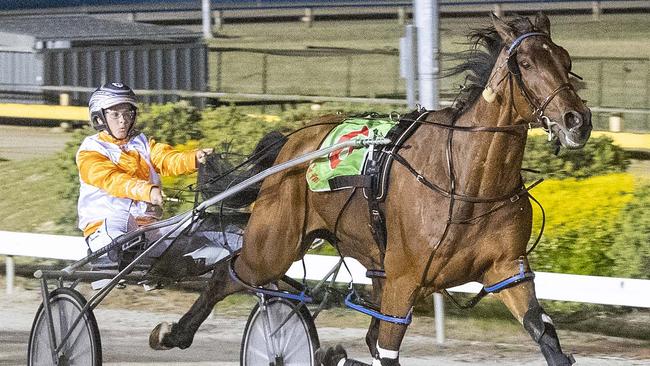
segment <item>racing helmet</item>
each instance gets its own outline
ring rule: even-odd
[[[95,130],[100,131],[106,130],[112,135],[107,123],[104,110],[113,106],[124,103],[132,105],[135,111],[137,111],[136,96],[132,89],[126,85],[118,82],[111,82],[103,85],[96,89],[91,95],[89,101],[90,121],[91,125]],[[135,118],[130,128],[129,135],[135,124]]]

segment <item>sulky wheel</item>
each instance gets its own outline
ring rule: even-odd
[[[318,335],[311,315],[306,306],[299,306],[295,303],[285,299],[274,297],[265,301],[261,308],[259,302],[251,312],[245,328],[241,345],[240,361],[242,366],[315,366],[314,353],[319,346]]]
[[[72,326],[86,303],[84,297],[77,291],[67,288],[58,288],[50,293],[49,300],[56,344],[60,344],[63,337],[72,329],[71,335],[57,356],[58,360],[57,366],[69,366],[73,365],[86,366],[98,366],[102,365],[101,344],[98,325],[92,312],[89,308],[73,330]],[[28,366],[55,365],[52,354],[53,348],[50,341],[49,328],[45,307],[41,304],[35,316],[30,335],[28,349]]]

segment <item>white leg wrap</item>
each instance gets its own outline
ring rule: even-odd
[[[380,358],[393,359],[397,359],[399,356],[399,351],[386,350],[386,349],[381,348],[377,342],[377,349]]]
[[[543,313],[542,313],[541,317],[543,322],[546,323],[553,325],[554,325],[552,319],[547,314]]]
[[[347,359],[344,358],[340,360],[339,361],[337,364],[337,366],[344,366],[345,363]]]
[[[373,359],[372,364],[371,366],[381,366],[381,361],[378,359]]]

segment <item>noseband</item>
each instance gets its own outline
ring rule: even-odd
[[[508,56],[507,63],[509,74],[513,76],[519,87],[520,92],[524,96],[532,110],[533,121],[529,121],[530,124],[537,123],[549,134],[549,139],[551,139],[553,134],[551,127],[557,124],[544,114],[546,108],[555,97],[563,90],[569,90],[575,92],[573,85],[567,82],[562,84],[557,87],[546,97],[539,103],[526,86],[521,76],[521,72],[516,57],[517,49],[526,38],[537,36],[548,38],[547,33],[537,32],[531,32],[523,34],[516,38],[507,50]]]

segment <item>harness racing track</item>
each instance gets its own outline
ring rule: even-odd
[[[241,298],[233,304],[219,307],[215,316],[205,322],[198,332],[193,345],[186,350],[156,351],[149,349],[147,342],[150,329],[158,322],[175,317],[188,306],[182,302],[191,301],[197,295],[171,290],[144,292],[140,286],[128,286],[122,290],[116,290],[95,311],[102,338],[104,365],[207,365],[234,366],[239,364],[240,341],[248,312],[252,307],[252,299]],[[449,338],[443,346],[435,344],[432,318],[419,316],[415,318],[403,345],[402,352],[406,357],[401,358],[403,364],[411,366],[458,366],[462,365],[513,366],[517,365],[540,366],[545,364],[533,341],[518,325],[502,321],[482,327],[450,320],[447,331]],[[0,313],[2,317],[0,328],[0,365],[11,366],[25,365],[28,336],[34,314],[41,300],[36,280],[19,278],[18,287],[12,296],[0,295]],[[650,365],[650,342],[560,330],[565,350],[574,353],[580,366],[631,366]],[[368,318],[349,310],[325,310],[316,321],[322,345],[333,345],[339,342],[346,346],[351,356],[367,361],[367,352],[363,339]],[[87,295],[90,291],[87,284],[81,284],[82,292]]]

